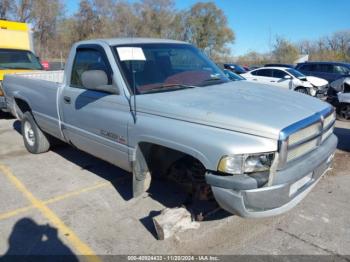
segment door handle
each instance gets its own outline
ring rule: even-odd
[[[272,80],[271,80],[270,82],[277,82]]]
[[[256,77],[255,79],[251,79],[254,81],[257,81]]]
[[[63,100],[64,98],[64,103],[69,104],[71,103],[71,98],[67,96],[64,96]]]

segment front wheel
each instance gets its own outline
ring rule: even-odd
[[[23,114],[21,129],[25,147],[31,153],[36,154],[43,153],[48,151],[50,147],[50,144],[48,138],[43,131],[41,131],[30,112],[27,112]]]
[[[349,121],[350,119],[350,104],[341,104],[337,109],[337,119],[343,121]]]
[[[309,95],[309,93],[307,89],[305,88],[296,88],[295,91],[301,93],[308,95]]]

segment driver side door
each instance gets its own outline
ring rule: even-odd
[[[292,78],[290,75],[284,71],[279,69],[273,69],[272,72],[272,77],[270,83],[273,85],[287,89],[289,89],[291,84]],[[288,79],[284,78],[287,76],[290,76],[290,78]]]
[[[119,94],[114,94],[102,91],[88,89],[83,85],[81,77],[84,72],[90,70],[103,70],[107,75],[109,85],[113,84],[113,73],[104,49],[97,45],[89,45],[87,46],[80,46],[77,48],[72,68],[70,84],[64,88],[60,97],[60,101],[63,118],[63,131],[66,138],[76,147],[88,153],[103,159],[120,167],[126,170],[129,170],[127,131],[127,123],[132,120],[129,106],[125,97]]]

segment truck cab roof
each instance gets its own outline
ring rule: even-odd
[[[76,45],[84,44],[88,44],[105,43],[111,46],[120,45],[133,44],[137,44],[158,43],[162,43],[185,44],[189,44],[189,43],[182,41],[167,39],[147,38],[112,38],[108,39],[94,39],[81,41],[76,43]]]

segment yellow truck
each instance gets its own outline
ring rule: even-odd
[[[9,74],[29,71],[42,70],[42,66],[39,60],[33,52],[33,38],[32,32],[28,24],[24,23],[10,21],[4,20],[0,20],[0,111],[7,111],[6,101],[4,95],[2,88],[2,81],[5,74]]]

